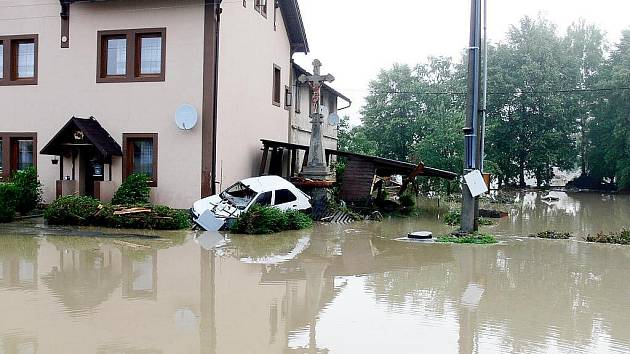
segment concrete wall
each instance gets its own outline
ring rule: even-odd
[[[291,50],[286,29],[279,8],[277,12],[276,27],[274,31],[274,18],[273,1],[269,2],[267,19],[254,9],[253,0],[244,7],[239,3],[224,4],[221,25],[218,121],[217,179],[222,190],[242,178],[257,175],[262,155],[260,139],[288,141],[288,112],[285,108],[284,88],[289,84]],[[280,67],[282,80],[280,106],[272,105],[273,68],[274,64]]]
[[[44,6],[8,6],[42,3],[33,1],[10,0],[3,2],[2,18],[23,18],[15,21],[0,21],[0,35],[39,34],[39,65],[38,86],[0,86],[0,105],[3,109],[0,125],[1,132],[38,132],[38,151],[43,147],[71,116],[84,117],[94,116],[122,147],[122,133],[159,133],[158,186],[151,191],[154,202],[185,208],[200,196],[201,131],[199,127],[187,132],[181,131],[174,125],[174,113],[180,104],[189,103],[201,110],[202,91],[203,9],[202,0],[181,0],[175,8],[172,1],[134,1],[73,4],[71,8],[70,29],[70,49],[60,49],[60,6],[53,1]],[[96,83],[97,45],[97,30],[166,27],[166,82]],[[44,186],[44,201],[49,202],[54,199],[55,181],[59,176],[58,166],[50,164],[51,157],[38,155],[38,171]],[[121,158],[115,158],[112,176],[116,180],[122,179]]]

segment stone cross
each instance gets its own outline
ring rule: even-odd
[[[313,76],[301,75],[297,80],[302,83],[308,83],[312,93],[311,110],[311,121],[312,125],[307,165],[301,173],[306,177],[314,179],[326,179],[328,175],[328,168],[325,160],[324,153],[322,124],[324,118],[320,112],[320,107],[321,87],[326,82],[332,82],[336,79],[331,74],[321,75],[321,68],[322,64],[319,60],[315,59],[313,63]]]

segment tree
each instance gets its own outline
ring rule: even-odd
[[[572,167],[575,147],[575,141],[572,136],[574,120],[563,104],[563,97],[553,92],[564,86],[567,76],[565,72],[568,62],[562,39],[557,34],[556,26],[543,18],[534,19],[524,16],[518,27],[512,26],[508,32],[506,42],[497,45],[489,62],[489,88],[496,94],[490,95],[488,120],[490,121],[488,132],[489,153],[498,157],[494,159],[501,171],[505,173],[502,177],[507,183],[513,179],[515,171],[518,175],[518,185],[524,186],[528,172],[535,176],[538,185],[548,184],[552,177],[552,167],[558,167],[567,169]]]
[[[589,174],[600,179],[608,178],[615,179],[620,189],[630,189],[630,132],[627,128],[630,124],[630,101],[628,97],[629,90],[623,88],[630,87],[630,30],[625,30],[620,41],[612,52],[609,59],[602,69],[602,78],[599,82],[599,87],[607,90],[606,95],[599,98],[595,107],[595,117],[589,123],[588,137],[591,142],[587,153],[589,162]]]

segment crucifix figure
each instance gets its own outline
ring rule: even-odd
[[[328,175],[328,169],[324,155],[322,124],[324,118],[320,110],[321,90],[322,85],[326,82],[333,82],[335,79],[332,74],[322,75],[320,69],[322,65],[320,61],[315,59],[313,63],[313,76],[301,75],[297,80],[302,83],[308,83],[312,93],[311,108],[311,112],[310,116],[312,125],[307,165],[303,170],[302,174],[307,177],[315,179],[326,179]]]

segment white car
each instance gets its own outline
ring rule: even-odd
[[[235,219],[242,213],[246,211],[255,204],[274,207],[283,210],[307,210],[311,208],[310,197],[283,178],[278,176],[262,176],[241,180],[219,194],[202,199],[194,203],[191,209],[191,214],[195,223],[207,231],[217,231],[226,226],[226,222],[231,219]]]

